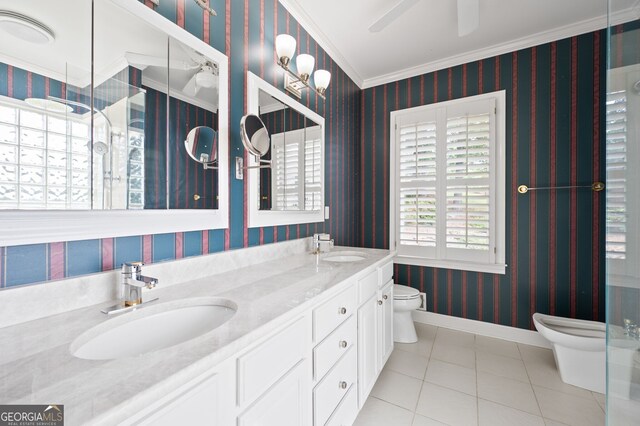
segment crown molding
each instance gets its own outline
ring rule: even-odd
[[[300,24],[307,32],[325,51],[333,60],[355,83],[361,89],[363,84],[363,79],[334,44],[332,44],[327,36],[299,4],[294,0],[278,0],[287,10]]]
[[[519,50],[586,33],[606,28],[608,24],[608,16],[604,15],[535,34],[485,48],[464,53],[413,67],[403,70],[363,80],[362,89],[370,88],[436,71]],[[634,5],[624,10],[611,14],[611,26],[635,20],[640,18],[640,0],[638,0]]]

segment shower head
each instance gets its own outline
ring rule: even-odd
[[[104,155],[108,153],[109,149],[107,145],[103,142],[98,141],[93,144],[93,150],[96,154],[100,155]],[[91,143],[89,140],[88,145]]]

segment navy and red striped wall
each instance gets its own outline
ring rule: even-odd
[[[319,223],[259,228],[247,228],[247,182],[237,180],[230,169],[230,228],[226,230],[209,230],[58,243],[0,247],[0,287],[40,282],[117,268],[122,261],[139,258],[148,263],[310,236],[316,232],[330,232],[339,245],[356,245],[359,196],[356,183],[358,174],[359,130],[360,92],[358,87],[277,0],[211,0],[210,5],[219,13],[215,18],[207,14],[192,0],[162,0],[156,11],[229,57],[230,160],[244,152],[239,135],[239,123],[246,110],[246,72],[250,71],[281,89],[283,77],[276,64],[274,41],[277,34],[288,33],[297,39],[299,53],[311,53],[316,59],[317,67],[331,71],[332,79],[325,102],[315,95],[303,94],[303,104],[325,117],[326,123],[325,141],[326,145],[325,196],[332,219]],[[13,71],[0,66],[0,92],[13,89]],[[155,131],[161,139],[164,129],[146,123],[145,133]],[[32,88],[44,92],[46,81],[36,80]],[[63,93],[60,88],[51,87],[49,94]],[[149,0],[139,0],[149,7],[156,7]]]
[[[428,311],[528,329],[532,327],[531,316],[534,312],[604,321],[605,281],[604,234],[605,205],[604,194],[588,190],[542,191],[521,195],[516,191],[517,185],[545,186],[589,184],[605,180],[604,110],[603,103],[606,87],[606,32],[602,30],[462,65],[364,90],[362,94],[361,165],[363,176],[360,182],[362,195],[360,245],[383,248],[388,247],[389,221],[389,119],[390,111],[505,89],[507,96],[506,262],[508,266],[506,275],[498,275],[395,264],[395,281],[426,291]]]

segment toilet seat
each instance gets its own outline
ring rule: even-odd
[[[420,297],[419,290],[414,288],[402,285],[394,284],[394,292],[393,296],[394,300],[409,300],[416,299]]]

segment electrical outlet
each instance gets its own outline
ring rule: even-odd
[[[421,293],[423,292],[419,293],[419,296],[421,300],[421,305],[416,309],[422,311],[426,311],[426,306],[427,308],[426,301],[426,293]]]

